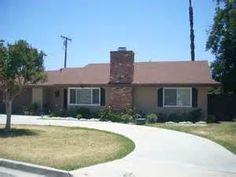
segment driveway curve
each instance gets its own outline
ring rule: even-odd
[[[12,121],[13,124],[51,125],[62,126],[85,127],[114,132],[128,137],[133,140],[136,146],[134,151],[122,159],[113,161],[84,168],[78,170],[70,171],[74,176],[83,177],[160,177],[236,177],[236,155],[235,155],[223,147],[207,139],[189,134],[176,131],[150,127],[124,124],[104,122],[94,121],[55,120],[43,120],[35,116],[13,116]],[[5,115],[0,115],[0,123],[5,123]]]

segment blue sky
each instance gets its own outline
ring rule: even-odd
[[[190,60],[189,37],[188,0],[172,0],[169,2],[165,0],[64,0],[0,0],[0,16],[1,20],[0,33],[0,38],[11,43],[19,39],[26,39],[32,46],[44,51],[48,55],[45,59],[45,66],[47,70],[63,68],[64,56],[63,42],[59,35],[65,35],[73,39],[68,45],[68,56],[67,67],[80,67],[90,63],[100,63],[109,62],[110,58],[110,51],[115,50],[120,46],[125,46],[129,49],[135,51],[135,61],[154,61],[177,60]],[[194,12],[196,56],[197,60],[203,60],[213,61],[214,57],[210,52],[205,50],[205,45],[207,38],[207,33],[213,20],[215,4],[212,0],[193,0]]]

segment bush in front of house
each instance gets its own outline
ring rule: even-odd
[[[63,110],[52,112],[49,114],[49,117],[67,117],[67,110],[64,110],[63,108]]]
[[[79,119],[83,118],[82,114],[78,114],[77,113],[76,118]]]
[[[112,111],[111,107],[108,106],[108,107],[101,108],[98,113],[98,117],[99,117],[101,121],[108,121],[117,122],[121,122],[121,118],[118,117],[122,116],[117,114],[119,113],[117,113],[113,111]]]
[[[167,119],[168,121],[175,122],[179,122],[183,121],[182,116],[181,114],[172,113],[170,114],[169,115]]]
[[[109,120],[109,117],[111,113],[111,109],[108,107],[103,107],[105,108],[101,108],[98,112],[98,117],[99,117],[101,121],[105,121]]]
[[[82,116],[79,118],[85,118],[87,119],[92,118],[92,114],[93,115],[88,108],[84,108],[83,107],[79,108],[72,108],[67,110],[63,109],[59,111],[55,111],[50,114],[49,116],[52,117],[69,117],[78,118],[77,115],[79,114]]]
[[[167,122],[168,120],[168,115],[163,113],[159,113],[158,116],[158,120],[157,121],[161,123]]]
[[[76,108],[71,108],[67,110],[67,116],[70,117],[77,118],[77,116],[78,112]]]
[[[191,111],[190,111],[188,115],[189,116],[187,121],[190,121],[194,123],[200,121],[200,120],[202,113],[201,109],[196,109]]]
[[[52,117],[73,117],[78,119],[83,118],[88,118],[86,119],[94,118],[98,118],[102,121],[123,122],[123,123],[134,122],[138,123],[137,122],[138,118],[142,122],[146,122],[147,119],[148,123],[165,122],[170,121],[174,122],[178,122],[189,121],[194,123],[201,120],[200,119],[202,114],[200,109],[195,109],[189,112],[185,112],[181,114],[179,114],[173,113],[168,115],[163,113],[158,114],[154,113],[148,114],[147,116],[139,114],[137,114],[134,110],[130,109],[127,109],[123,112],[119,112],[112,110],[112,108],[108,106],[108,107],[101,108],[98,112],[92,112],[87,108],[83,108],[83,107],[75,109],[75,108],[67,110],[62,110],[57,112],[53,112],[49,115]],[[211,120],[214,118],[208,118],[207,122],[215,122],[215,120]]]
[[[215,116],[213,115],[208,115],[206,122],[209,123],[217,123],[217,120]]]
[[[128,108],[124,110],[123,114],[127,114],[133,117],[134,119],[136,115],[137,114],[135,110],[131,108]]]
[[[153,113],[147,115],[147,119],[148,123],[156,123],[158,118],[157,114]]]
[[[24,111],[24,114],[29,115],[36,115],[40,113],[39,107],[38,103],[31,103],[33,104],[29,104],[28,107],[27,105]]]
[[[120,122],[126,123],[131,122],[133,122],[135,118],[136,113],[133,110],[129,109],[125,110],[124,112],[120,112],[112,110],[113,109],[109,106],[107,107],[101,108],[98,112],[98,117],[101,121],[105,121]]]
[[[173,113],[168,115],[163,113],[158,114],[158,122],[162,122],[161,123],[170,121],[173,122],[178,122],[189,121],[194,123],[200,121],[200,120],[202,113],[201,109],[195,109],[189,112],[185,112],[181,114],[182,113],[176,114],[178,113]]]
[[[92,118],[92,114],[93,115],[91,111],[87,108],[80,107],[82,108],[71,108],[67,110],[64,109],[57,111],[52,112],[49,116],[52,117],[70,117],[77,118],[77,115],[80,114],[81,116],[81,118],[89,119]]]
[[[122,122],[127,123],[132,122],[134,119],[131,115],[126,113],[127,114],[123,114],[121,117]]]
[[[88,119],[92,118],[91,113],[91,111],[87,108],[81,107],[77,109],[77,114],[81,114],[83,118]]]

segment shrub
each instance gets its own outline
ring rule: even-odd
[[[81,119],[83,117],[82,114],[77,114],[76,117],[77,119]]]
[[[130,108],[126,108],[128,109],[124,109],[126,110],[122,113],[127,114],[133,117],[134,118],[136,114],[135,110]]]
[[[130,111],[128,114],[126,110],[124,113],[118,112],[112,110],[111,107],[105,107],[101,109],[98,112],[98,117],[99,117],[101,121],[107,121],[118,122],[122,122],[127,123],[134,120],[134,118],[131,114],[130,116]]]
[[[101,108],[98,112],[98,117],[101,119],[99,120],[105,121],[109,120],[109,117],[111,113],[111,111],[110,107],[103,107],[105,108]]]
[[[90,113],[90,117],[93,118],[99,118],[98,111],[96,110],[97,111],[93,111]]]
[[[26,115],[27,114],[31,114],[30,115],[34,114],[38,114],[39,112],[39,105],[37,103],[33,103],[31,104],[30,104],[26,107],[24,111]]]
[[[76,117],[78,113],[77,114],[77,109],[75,108],[69,108],[71,109],[67,110],[67,116],[70,117],[76,118]]]
[[[98,118],[99,116],[100,120],[105,121],[109,121],[109,120],[113,122],[121,122],[121,115],[118,115],[118,113],[112,111],[111,107],[105,107],[101,109],[100,109],[98,113]]]
[[[68,114],[67,110],[63,109],[62,110],[53,112],[48,115],[51,117],[67,117],[68,115]]]
[[[217,121],[215,116],[213,115],[208,115],[207,120],[206,119],[207,123],[216,123]]]
[[[157,122],[158,117],[157,116],[155,113],[150,113],[152,114],[147,115],[147,119],[149,123],[153,123]]]
[[[133,117],[130,115],[126,113],[127,114],[124,114],[121,116],[122,122],[127,123],[132,122],[133,121]]]
[[[201,115],[202,115],[201,110],[202,109],[196,109],[194,110],[193,110],[189,112],[185,112],[181,114],[179,114],[173,113],[169,115],[167,119],[162,117],[161,115],[161,118],[160,118],[163,123],[165,121],[163,120],[176,122],[189,121],[195,123],[195,122],[200,121]]]
[[[167,122],[168,120],[168,115],[163,113],[159,113],[161,114],[158,114],[158,120],[156,121],[163,123],[163,122]]]
[[[49,105],[48,104],[44,104],[42,110],[43,114],[49,114],[50,112]]]
[[[168,117],[168,121],[176,122],[180,122],[183,121],[182,116],[178,114],[174,113],[170,114]]]
[[[111,111],[109,115],[110,118],[107,119],[113,122],[123,122],[122,117],[122,113],[113,111]]]
[[[59,112],[53,112],[49,114],[49,117],[60,117],[60,116]]]
[[[201,109],[196,109],[191,111],[190,111],[188,115],[189,116],[188,121],[195,122],[193,123],[200,121],[200,120],[202,113]]]
[[[59,111],[58,114],[59,117],[67,117],[68,115],[67,110],[63,109]]]
[[[91,113],[89,109],[87,108],[81,107],[77,109],[77,114],[81,114],[83,118],[89,119],[90,117],[91,119]]]
[[[28,115],[32,114],[33,110],[32,108],[32,104],[31,104],[27,106],[26,107],[24,111],[24,114]]]
[[[49,117],[55,117],[54,113],[53,112],[49,114]]]
[[[33,102],[32,107],[33,114],[38,114],[40,112],[38,103],[34,103]]]

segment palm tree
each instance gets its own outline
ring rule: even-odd
[[[189,13],[190,29],[190,42],[191,56],[191,60],[194,61],[195,61],[195,49],[194,40],[194,36],[193,21],[193,13],[192,0],[189,0]]]

